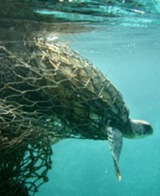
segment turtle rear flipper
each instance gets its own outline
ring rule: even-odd
[[[121,176],[119,166],[119,159],[122,147],[123,141],[123,137],[121,132],[116,128],[111,127],[107,127],[107,132],[109,145],[113,160],[116,174],[117,178],[120,182],[121,178]]]

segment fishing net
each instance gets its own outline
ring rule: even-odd
[[[23,196],[34,195],[38,191],[38,187],[42,184],[47,181],[47,173],[51,166],[51,146],[49,145],[47,133],[42,131],[36,124],[33,119],[32,121],[32,116],[25,113],[14,106],[10,104],[4,100],[1,100],[0,103],[0,156],[0,195],[11,196],[16,196],[18,195]]]
[[[94,68],[92,64],[65,45],[58,43],[50,43],[40,39],[35,39],[31,41],[24,42],[24,48],[21,52],[11,51],[6,47],[0,46],[0,140],[0,195],[16,196],[17,195],[34,195],[40,185],[47,181],[47,173],[51,166],[51,143],[55,142],[60,138],[73,137],[97,139],[106,139],[108,134],[102,131],[109,119],[118,125],[120,119],[125,122],[128,117],[128,112],[123,102],[120,94],[115,88],[100,71]]]

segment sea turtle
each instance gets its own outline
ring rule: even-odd
[[[123,137],[134,138],[141,137],[152,134],[153,131],[151,125],[147,122],[139,120],[133,120],[129,118],[129,111],[124,102],[122,96],[115,86],[111,84],[107,77],[90,62],[65,45],[60,43],[51,43],[43,39],[36,39],[30,42],[27,42],[27,50],[14,54],[1,47],[1,59],[0,96],[1,100],[5,100],[5,104],[14,106],[20,110],[23,116],[23,110],[28,116],[29,122],[31,126],[34,118],[34,126],[39,126],[50,127],[54,136],[60,138],[71,137],[87,139],[102,140],[108,140],[114,163],[116,173],[118,180],[121,180],[121,176],[118,164],[121,150]],[[22,122],[18,121],[18,125]]]

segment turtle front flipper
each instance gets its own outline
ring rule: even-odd
[[[123,141],[122,133],[116,128],[111,127],[107,127],[107,132],[109,145],[113,160],[116,174],[117,178],[120,182],[121,178],[121,176],[119,166],[119,159],[122,147]]]

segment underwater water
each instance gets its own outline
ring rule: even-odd
[[[35,196],[143,196],[160,196],[160,87],[160,0],[154,0],[147,1],[143,0],[133,0],[129,1],[125,0],[78,0],[72,1],[46,0],[13,0],[11,5],[10,0],[0,1],[0,43],[9,41],[17,43],[22,43],[22,39],[28,36],[43,36],[48,39],[66,43],[73,49],[88,59],[103,72],[122,94],[125,102],[130,111],[130,118],[146,120],[152,124],[154,131],[153,135],[145,138],[137,139],[123,139],[123,146],[120,158],[120,168],[122,176],[122,181],[118,182],[115,175],[113,162],[109,148],[108,141],[101,141],[73,139],[63,139],[52,146],[53,152],[52,158],[53,164],[47,175],[49,179],[49,181],[40,186]],[[18,6],[20,12],[16,11]]]
[[[61,40],[67,42],[70,47],[79,52],[82,56],[87,58],[92,62],[106,75],[122,94],[125,101],[130,110],[130,117],[149,121],[152,125],[154,129],[153,135],[140,139],[124,139],[122,151],[120,159],[120,167],[122,175],[122,181],[118,182],[116,178],[112,159],[109,150],[107,141],[80,140],[76,139],[66,139],[62,140],[53,146],[53,168],[48,172],[49,180],[47,183],[40,187],[37,196],[115,196],[159,196],[160,194],[160,100],[160,45],[160,41],[159,37],[160,29],[159,25],[147,24],[140,24],[134,25],[122,22],[121,25],[111,25],[106,22],[94,24],[95,29],[90,32],[75,34],[70,34],[58,37]]]

